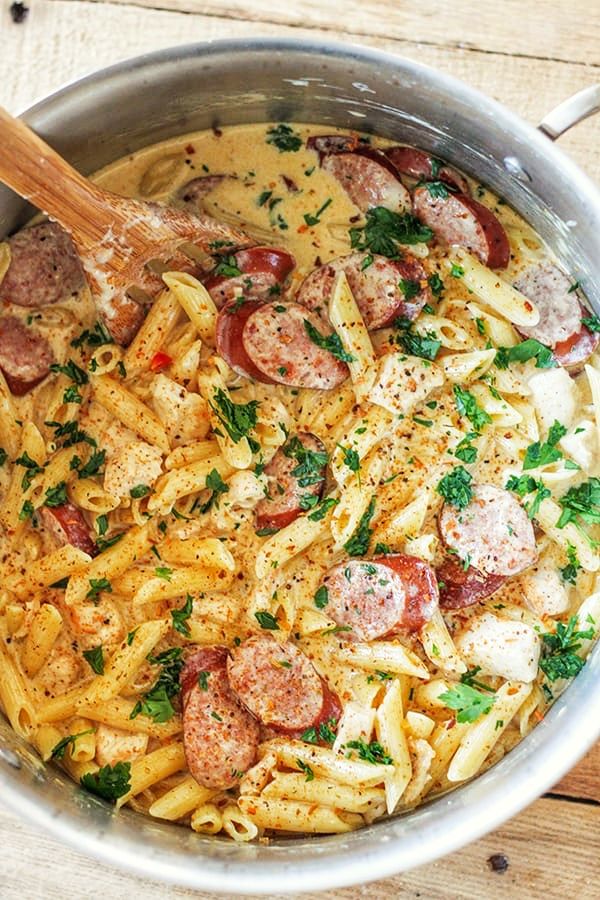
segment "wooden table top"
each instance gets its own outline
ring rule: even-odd
[[[423,0],[416,4],[390,0],[297,0],[280,4],[270,0],[169,0],[25,0],[31,11],[22,24],[14,24],[9,14],[10,0],[0,0],[0,104],[16,113],[64,83],[126,57],[178,44],[229,37],[290,36],[368,44],[430,64],[483,90],[535,124],[552,107],[581,88],[600,81],[600,4],[591,0],[511,0],[483,2]],[[439,862],[372,885],[302,896],[354,900],[360,897],[494,900],[518,894],[520,900],[571,896],[586,900],[600,896],[596,875],[600,835],[600,749],[600,744],[551,792],[500,829]],[[18,819],[2,807],[0,797],[0,896],[5,900],[144,897],[207,898],[211,895],[163,886],[115,871],[71,851]],[[588,119],[561,140],[561,144],[592,177],[600,181],[600,122]],[[510,863],[505,873],[494,872],[488,858],[503,853]]]

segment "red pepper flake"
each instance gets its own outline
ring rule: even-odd
[[[173,361],[171,356],[159,350],[152,358],[150,364],[150,369],[154,372],[158,372],[169,366]]]
[[[185,150],[186,154],[191,155],[195,154],[195,149],[193,145],[192,144],[188,144],[185,148]]]

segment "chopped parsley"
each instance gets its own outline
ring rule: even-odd
[[[458,723],[471,723],[475,721],[482,715],[489,713],[495,701],[495,696],[488,693],[484,693],[468,684],[461,683],[453,686],[450,690],[443,693],[438,697],[448,708],[458,711],[456,718]]]
[[[511,362],[525,362],[531,359],[536,359],[536,368],[545,369],[555,367],[558,365],[552,353],[551,349],[534,339],[530,338],[512,347],[501,347],[497,348],[494,364],[501,369],[507,369]]]
[[[268,611],[263,610],[255,612],[255,617],[261,628],[265,630],[280,630],[279,624],[274,616]]]
[[[308,782],[314,780],[314,773],[311,767],[299,758],[295,760],[299,769],[299,770],[305,774],[305,781]]]
[[[373,764],[393,765],[394,761],[384,750],[381,744],[377,741],[372,741],[368,743],[360,739],[347,742],[344,746],[352,750],[356,750],[360,759]]]
[[[457,466],[445,475],[438,484],[436,490],[447,502],[459,509],[463,509],[468,505],[472,498],[472,490],[471,486],[472,478],[471,474],[462,466]]]
[[[76,385],[71,385],[64,390],[63,399],[63,403],[67,404],[72,403],[81,404],[83,400],[82,396],[79,392]]]
[[[8,458],[8,454],[6,450],[2,447],[0,447],[0,468],[4,465]]]
[[[313,324],[308,319],[304,319],[304,326],[309,338],[316,346],[327,351],[340,361],[348,363],[354,361],[355,357],[344,349],[339,335],[335,332],[325,335],[321,334]]]
[[[179,609],[172,609],[171,614],[173,625],[173,629],[186,637],[189,637],[191,633],[187,621],[191,615],[193,607],[193,595],[187,594],[184,606]]]
[[[361,464],[359,455],[356,449],[344,447],[344,446],[338,443],[337,446],[341,450],[343,457],[344,465],[359,476],[359,484],[360,482],[360,468]]]
[[[578,558],[576,548],[569,542],[567,546],[567,556],[568,562],[564,567],[560,568],[560,572],[562,580],[575,585],[577,580],[579,570],[582,568],[581,564]]]
[[[452,264],[450,271],[451,277],[457,278],[462,278],[465,272],[464,268],[456,264]]]
[[[304,215],[304,220],[308,226],[314,226],[320,223],[320,217],[325,210],[330,206],[332,202],[332,198],[328,198],[317,211],[314,215],[308,213]]]
[[[300,487],[306,487],[310,485],[321,483],[325,479],[324,469],[328,462],[328,454],[324,451],[315,451],[306,448],[297,436],[293,436],[283,447],[283,452],[286,457],[296,460],[298,464],[291,472],[292,477],[296,479]]]
[[[53,487],[51,487],[46,490],[43,505],[52,508],[61,506],[67,503],[66,482],[62,481]]]
[[[208,679],[210,675],[210,671],[201,671],[198,675],[197,681],[199,686],[201,690],[206,691],[208,690]]]
[[[71,341],[71,346],[76,348],[81,347],[85,344],[92,347],[97,347],[114,343],[110,334],[102,322],[97,321],[91,330],[87,329],[82,332],[78,337]]]
[[[310,513],[307,518],[312,521],[322,521],[332,508],[334,508],[340,501],[336,498],[329,497],[322,500],[322,502]]]
[[[428,283],[432,293],[434,297],[439,298],[444,290],[444,284],[441,278],[438,273],[434,273],[428,277]]]
[[[471,392],[464,390],[458,385],[454,385],[453,389],[456,407],[459,414],[466,417],[471,423],[477,432],[481,431],[485,424],[489,424],[492,420],[488,413],[479,406],[475,397]]]
[[[64,758],[66,750],[70,745],[74,748],[77,740],[81,737],[94,733],[94,729],[91,728],[77,734],[70,734],[61,739],[53,748],[51,751],[51,758],[60,760]]]
[[[405,353],[428,360],[434,361],[441,347],[441,342],[437,337],[436,333],[432,331],[428,331],[424,336],[414,331],[411,322],[405,318],[401,317],[394,320],[393,326],[399,331],[396,337],[396,342],[401,346]]]
[[[280,152],[295,152],[301,149],[303,143],[300,135],[294,132],[292,128],[288,125],[282,123],[267,130],[266,142],[271,145],[275,146]]]
[[[222,479],[217,469],[213,468],[210,473],[206,476],[205,483],[206,489],[211,491],[211,494],[206,502],[200,508],[200,513],[206,513],[214,506],[219,509],[219,499],[220,495],[229,492],[229,487]]]
[[[523,464],[523,470],[527,470],[544,466],[554,462],[562,458],[563,454],[556,446],[558,442],[568,431],[562,424],[555,420],[549,431],[547,441],[543,443],[538,441],[528,446],[526,452]]]
[[[28,500],[23,503],[20,511],[18,517],[20,521],[25,521],[29,518],[33,517],[35,511],[33,505],[31,501]]]
[[[213,270],[211,274],[216,276],[231,277],[241,276],[243,271],[238,267],[236,257],[233,255],[228,255],[220,258],[216,266]]]
[[[89,377],[86,372],[82,369],[70,358],[67,363],[63,365],[55,363],[50,366],[50,372],[63,374],[69,378],[77,385],[86,385],[89,381]]]
[[[463,462],[467,464],[471,464],[475,462],[477,457],[477,449],[471,442],[479,436],[476,432],[468,432],[456,446],[454,451],[454,455]]]
[[[337,719],[331,718],[323,723],[321,723],[317,726],[313,726],[304,731],[300,737],[300,740],[311,744],[316,744],[319,740],[329,744],[333,744],[335,740],[335,732],[334,730],[337,726]]]
[[[151,493],[151,487],[147,485],[143,484],[139,484],[130,489],[130,497],[134,499],[140,499],[146,496]]]
[[[155,656],[150,655],[146,658],[151,664],[162,666],[160,675],[150,690],[144,695],[142,699],[137,701],[130,715],[130,719],[135,719],[140,713],[152,719],[157,723],[162,723],[171,719],[175,712],[171,700],[180,690],[180,674],[184,664],[181,647],[173,647]]]
[[[214,393],[214,403],[211,407],[225,428],[230,438],[236,443],[247,437],[256,424],[257,418],[258,401],[253,400],[246,404],[238,404],[232,401],[223,390],[219,388]],[[251,449],[258,449],[256,442],[249,439]]]
[[[600,318],[596,314],[591,316],[582,318],[582,322],[584,326],[588,328],[591,332],[600,333]]]
[[[570,488],[558,501],[563,510],[557,523],[557,527],[562,528],[571,521],[578,527],[581,527],[580,520],[588,524],[600,524],[600,478],[592,477],[578,486]]]
[[[541,502],[551,496],[550,490],[546,488],[542,481],[536,480],[531,476],[525,475],[519,476],[510,476],[506,484],[506,489],[513,491],[521,497],[535,493],[530,502],[523,505],[528,514],[528,518],[532,519],[537,515]]]
[[[156,577],[166,581],[171,582],[172,578],[173,570],[166,566],[160,566],[155,568],[154,572]]]
[[[103,647],[101,645],[88,650],[84,650],[82,655],[96,674],[100,675],[104,674],[105,661],[104,660]]]
[[[415,280],[401,278],[398,285],[406,301],[408,302],[418,295],[421,290],[421,286],[419,282]]]
[[[374,495],[373,495],[355,530],[343,547],[350,556],[364,556],[368,551],[371,538],[373,531],[370,527],[370,523],[375,511],[376,500]]]
[[[584,631],[576,631],[577,617],[572,615],[567,625],[558,621],[555,633],[547,633],[542,635],[543,651],[539,664],[541,669],[550,681],[571,678],[577,675],[583,667],[586,662],[574,652],[581,647],[581,639],[592,639],[595,633],[593,626]]]
[[[62,447],[69,447],[80,442],[85,442],[95,447],[97,442],[83,430],[79,428],[77,421],[70,421],[65,423],[61,423],[56,421],[44,421],[46,426],[54,429],[54,433],[53,440],[56,441],[61,438],[65,438]]]
[[[374,207],[366,211],[366,221],[363,227],[350,228],[349,232],[352,249],[361,250],[367,250],[374,254],[382,255],[391,258],[398,258],[399,254],[398,245],[410,245],[430,241],[433,237],[433,231],[428,227],[422,224],[416,217],[409,213],[400,214],[383,207]]]
[[[476,679],[475,677],[481,670],[481,666],[475,666],[474,668],[469,670],[461,675],[460,678],[461,683],[462,683],[489,693],[495,693],[494,689],[482,682]]]
[[[96,773],[89,772],[82,776],[80,782],[82,786],[92,793],[110,802],[115,802],[121,797],[127,794],[130,788],[131,768],[131,762],[117,762],[114,766],[108,765],[103,767]]]
[[[102,592],[112,593],[112,586],[109,580],[105,578],[95,579],[89,579],[90,588],[85,596],[88,599],[96,600],[101,591]]]
[[[15,464],[24,467],[26,470],[21,482],[21,487],[23,491],[28,490],[34,477],[43,472],[43,467],[30,457],[26,450],[22,455],[15,460]]]
[[[100,469],[104,465],[106,452],[105,450],[94,450],[88,460],[84,465],[77,469],[79,478],[87,478],[100,473]]]
[[[325,585],[321,585],[316,592],[314,596],[314,602],[315,606],[319,609],[324,609],[327,605],[329,601],[328,590]]]

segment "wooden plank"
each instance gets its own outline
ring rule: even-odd
[[[559,794],[573,798],[596,801],[600,804],[600,743],[597,743],[582,761],[551,790],[551,794]]]
[[[166,9],[253,21],[337,31],[343,26],[345,34],[382,37],[450,48],[474,49],[528,57],[577,62],[590,66],[600,66],[600,5],[586,0],[575,0],[567,4],[562,0],[546,0],[542,3],[533,3],[522,0],[505,0],[501,3],[488,2],[473,4],[472,0],[453,0],[446,15],[441,12],[439,0],[422,0],[418,3],[394,2],[387,0],[345,0],[342,8],[336,3],[324,3],[320,0],[296,0],[292,3],[275,3],[271,0],[110,0],[117,3],[132,4],[157,9]]]
[[[551,799],[542,799],[501,828],[451,856],[432,864],[366,887],[302,894],[300,900],[355,900],[358,896],[389,900],[420,896],[429,900],[482,900],[504,900],[512,894],[521,900],[537,900],[541,897],[560,898],[569,895],[581,900],[595,900],[598,895],[596,876],[598,843],[600,839],[600,815],[597,807]],[[211,900],[215,895],[178,888],[166,888],[151,881],[119,872],[103,864],[90,863],[85,857],[61,845],[0,808],[0,845],[2,849],[2,900],[62,900],[66,898],[116,900],[125,897],[142,897],[146,900],[161,900],[166,896],[173,900]],[[495,854],[505,855],[509,868],[503,873],[493,872],[487,860]],[[270,895],[271,900],[284,900],[284,895]]]
[[[28,21],[22,26],[11,25],[6,4],[0,11],[0,33],[3,37],[0,58],[0,102],[15,112],[64,83],[106,65],[139,53],[190,42],[235,37],[285,36],[298,38],[347,40],[347,34],[335,30],[323,31],[199,15],[191,16],[176,12],[141,10],[137,7],[62,0],[36,0]],[[529,121],[538,122],[548,108],[594,81],[593,71],[579,64],[509,57],[505,55],[422,45],[410,41],[365,37],[364,43],[419,60],[457,77],[502,101]],[[597,124],[591,119],[572,130],[560,143],[590,174],[600,180],[600,143],[597,139]],[[39,60],[38,65],[28,65],[26,75],[14,60]],[[389,3],[388,9],[408,5]],[[444,21],[450,22],[452,15],[445,15]]]

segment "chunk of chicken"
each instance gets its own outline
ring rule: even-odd
[[[199,394],[191,392],[173,380],[162,374],[158,374],[152,380],[150,387],[153,408],[163,424],[172,444],[176,446],[203,439],[209,431],[209,412],[207,403]]]
[[[102,724],[96,730],[96,760],[100,766],[108,765],[112,766],[121,761],[131,761],[145,754],[148,743],[148,735],[141,733],[130,733]]]
[[[117,449],[107,463],[104,478],[104,489],[110,494],[120,499],[129,498],[131,489],[140,485],[152,486],[162,472],[162,454],[159,449],[143,441],[133,441]]]
[[[474,618],[456,640],[456,645],[465,662],[470,666],[479,666],[483,674],[496,675],[508,680],[531,682],[536,677],[541,647],[540,638],[531,626],[522,622],[500,617],[487,612]]]

